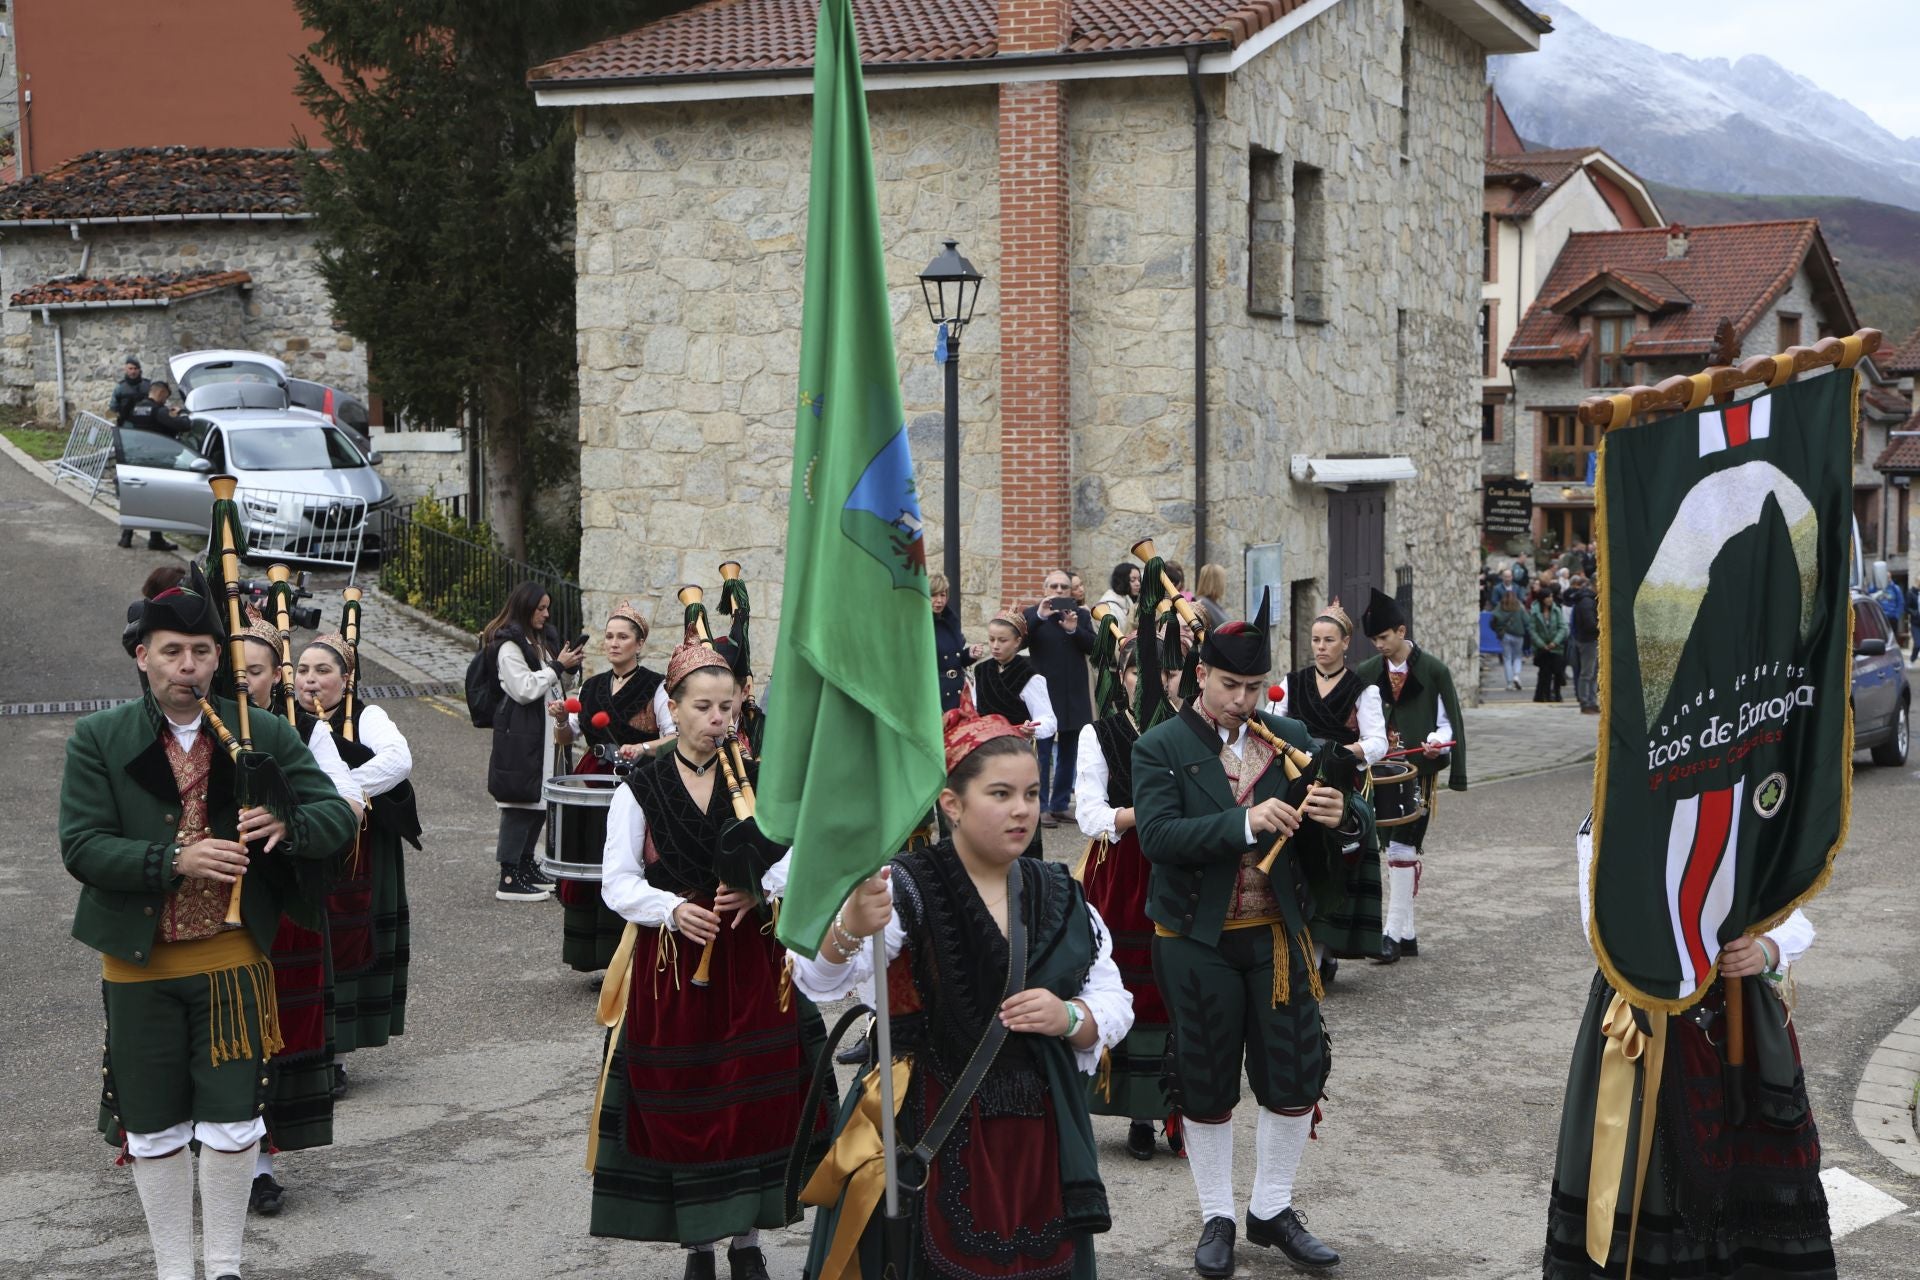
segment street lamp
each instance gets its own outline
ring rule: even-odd
[[[960,468],[958,401],[959,388],[958,359],[961,332],[971,319],[983,277],[957,250],[956,240],[945,240],[944,249],[919,276],[931,322],[939,332],[935,347],[936,357],[945,367],[943,524],[944,528],[944,569],[949,585],[950,606],[958,619],[961,601],[959,484]]]

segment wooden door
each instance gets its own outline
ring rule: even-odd
[[[1349,664],[1356,664],[1375,652],[1371,643],[1362,633],[1360,619],[1373,591],[1384,583],[1385,489],[1374,487],[1328,492],[1329,548],[1329,594],[1338,600],[1354,622],[1355,631],[1348,657]]]

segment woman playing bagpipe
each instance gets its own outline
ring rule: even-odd
[[[1090,1095],[1093,1114],[1129,1117],[1128,1150],[1137,1160],[1151,1160],[1155,1149],[1154,1120],[1163,1118],[1168,1146],[1176,1155],[1182,1152],[1178,1112],[1169,1108],[1162,1084],[1171,1021],[1152,973],[1151,950],[1153,927],[1144,910],[1150,869],[1140,850],[1132,799],[1132,750],[1139,737],[1138,692],[1143,679],[1161,684],[1161,695],[1145,704],[1150,721],[1162,705],[1178,710],[1182,665],[1157,663],[1156,642],[1150,629],[1143,648],[1136,634],[1119,643],[1110,670],[1101,671],[1102,716],[1079,733],[1075,781],[1075,817],[1082,832],[1092,841],[1078,872],[1089,903],[1113,931],[1113,958],[1133,1003],[1133,1029],[1113,1050]],[[1189,632],[1174,619],[1168,633],[1191,642]]]
[[[1267,704],[1269,712],[1299,719],[1317,741],[1336,743],[1352,755],[1360,774],[1388,752],[1386,728],[1379,689],[1363,680],[1345,664],[1354,627],[1337,598],[1311,620],[1310,635],[1313,662],[1282,679],[1278,698]],[[1308,880],[1317,908],[1312,924],[1323,985],[1334,980],[1340,958],[1370,958],[1387,962],[1399,958],[1382,937],[1382,888],[1377,848],[1363,848],[1352,862],[1320,864]]]
[[[265,1117],[268,1133],[257,1158],[249,1208],[268,1217],[280,1212],[286,1191],[275,1175],[274,1154],[332,1145],[336,1011],[326,916],[318,911],[305,924],[283,914],[270,951],[283,1047],[272,1056],[272,1080]],[[284,682],[290,652],[285,632],[266,620],[255,616],[242,634],[246,663],[241,682],[253,707],[288,718],[322,770],[360,818],[365,810],[363,792],[337,749],[331,729],[290,700],[291,690]]]
[[[421,829],[412,783],[410,745],[385,711],[358,696],[357,644],[359,625],[358,594],[349,589],[343,632],[318,636],[301,651],[295,673],[298,700],[325,715],[339,751],[366,800],[368,812],[357,845],[328,901],[336,984],[336,1036],[338,1053],[383,1045],[404,1032],[410,952],[410,915],[405,880],[403,841],[419,850]],[[344,1067],[337,1069],[337,1086],[345,1081]]]
[[[817,1010],[785,981],[785,952],[772,937],[768,904],[785,890],[786,851],[768,842],[743,812],[756,771],[728,742],[739,687],[724,658],[704,643],[688,643],[674,652],[666,675],[677,742],[669,753],[639,763],[610,805],[601,890],[604,901],[632,924],[602,992],[602,1023],[616,1027],[591,1140],[594,1181],[590,1231],[596,1235],[679,1243],[688,1250],[684,1275],[702,1279],[716,1276],[715,1244],[726,1239],[730,1274],[737,1279],[767,1275],[757,1231],[790,1225],[783,1194],[785,1169],[800,1121],[810,1064],[825,1034]],[[832,1113],[822,1104],[808,1129],[823,1150]]]
[[[1821,1144],[1804,1082],[1798,1035],[1776,985],[1815,941],[1814,925],[1796,908],[1774,930],[1729,941],[1717,956],[1717,976],[1702,1000],[1682,1014],[1644,1013],[1619,998],[1603,973],[1595,973],[1570,1068],[1559,1137],[1542,1273],[1546,1280],[1595,1280],[1629,1273],[1640,1280],[1754,1280],[1786,1276],[1828,1280],[1836,1275],[1828,1207],[1820,1176]],[[1727,1063],[1727,982],[1743,985],[1745,1067],[1736,1072]],[[1579,901],[1584,933],[1591,925],[1592,814],[1577,833]],[[1607,1109],[1613,1066],[1625,1066],[1625,1088],[1613,1096],[1610,1123],[1599,1124],[1596,1113]],[[1614,1150],[1596,1157],[1595,1148],[1609,1132]],[[1641,1128],[1650,1119],[1653,1128],[1643,1152]],[[1636,1081],[1650,1071],[1657,1074],[1651,1086]]]
[[[563,745],[582,737],[588,746],[574,772],[578,774],[627,773],[672,726],[664,675],[640,664],[639,658],[649,634],[648,622],[630,601],[623,601],[608,614],[603,634],[603,646],[610,668],[587,679],[580,687],[575,711],[563,700],[547,704],[557,723],[556,737]],[[606,969],[616,949],[625,923],[602,902],[596,882],[588,880],[560,880],[556,894],[564,907],[562,959],[575,971],[590,972]]]
[[[1040,814],[1038,761],[1024,733],[1000,716],[973,717],[964,709],[946,713],[947,784],[939,798],[952,838],[900,856],[852,893],[813,960],[794,958],[794,985],[817,1000],[838,999],[873,974],[869,936],[884,930],[900,1143],[914,1152],[902,1157],[901,1183],[912,1239],[892,1243],[907,1259],[900,1277],[1095,1276],[1092,1236],[1111,1227],[1081,1081],[1132,1025],[1132,1002],[1113,961],[1109,931],[1063,865],[1021,857]],[[842,1111],[835,1146],[801,1197],[818,1207],[806,1275],[820,1280],[882,1276],[884,1221],[878,1183],[847,1176],[879,1142],[877,1067]]]

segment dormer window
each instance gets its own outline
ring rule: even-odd
[[[1632,380],[1632,362],[1625,353],[1636,331],[1636,317],[1631,313],[1621,315],[1611,314],[1596,316],[1594,321],[1596,358],[1595,385],[1605,387],[1626,387]]]

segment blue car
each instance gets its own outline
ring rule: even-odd
[[[1906,664],[1878,600],[1856,591],[1852,597],[1855,627],[1851,688],[1854,718],[1855,751],[1870,749],[1875,764],[1898,767],[1905,764],[1908,754],[1910,691],[1906,678]]]

